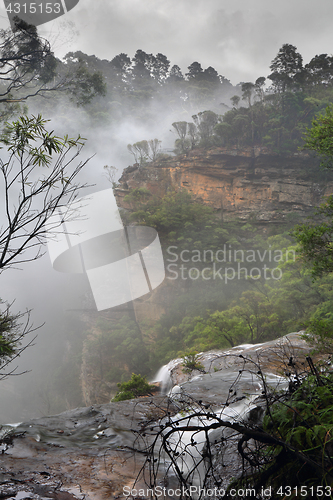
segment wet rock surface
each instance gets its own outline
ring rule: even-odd
[[[2,433],[12,429],[15,437],[4,447],[0,460],[0,498],[20,499],[31,498],[36,500],[47,498],[66,500],[76,499],[97,500],[116,498],[122,494],[124,485],[131,487],[144,462],[145,456],[139,452],[134,454],[134,448],[140,449],[141,443],[136,441],[138,433],[153,420],[157,420],[170,407],[165,397],[154,397],[77,409],[57,415],[34,420],[14,426],[3,426]]]
[[[248,373],[253,372],[255,375],[260,368],[266,375],[270,373],[276,375],[283,376],[296,370],[300,373],[308,368],[306,357],[311,354],[312,349],[303,337],[304,331],[290,333],[280,338],[265,343],[240,345],[223,351],[215,350],[197,354],[197,362],[203,366],[203,370],[194,370],[187,372],[184,368],[182,359],[174,360],[170,361],[170,383],[172,386],[187,383],[195,377],[211,379],[214,373],[217,379],[223,380],[228,373],[236,375],[239,370],[246,370]],[[317,355],[314,359],[318,359],[322,357]],[[293,366],[289,366],[291,361]]]
[[[174,387],[170,396],[153,396],[120,402],[75,409],[58,415],[40,418],[19,424],[2,426],[2,453],[0,457],[0,498],[20,500],[27,498],[38,500],[52,498],[58,500],[105,500],[122,496],[125,486],[131,489],[145,463],[144,448],[153,436],[152,429],[166,413],[175,414],[180,410],[182,399],[189,398],[210,405],[216,410],[229,400],[228,411],[235,414],[257,407],[264,383],[285,390],[288,385],[283,375],[295,369],[302,371],[306,368],[306,357],[312,350],[302,338],[302,331],[265,344],[238,346],[227,351],[213,351],[201,354],[197,359],[204,366],[203,370],[186,373],[181,360],[173,360],[169,368],[165,367],[162,383],[166,388],[165,379],[170,375]],[[234,476],[239,466],[235,453],[230,453],[230,446],[227,450],[220,450],[220,456],[224,456],[224,479]],[[145,487],[142,477],[136,484],[136,488]],[[147,428],[147,436],[143,441],[139,437]],[[161,482],[163,476],[161,468]]]

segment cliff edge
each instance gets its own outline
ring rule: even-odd
[[[226,220],[237,218],[245,220],[251,217],[263,221],[283,221],[290,213],[297,213],[299,217],[306,216],[329,195],[333,194],[333,173],[321,171],[317,159],[303,152],[286,155],[277,154],[265,148],[219,148],[209,150],[197,149],[186,154],[165,158],[140,166],[136,164],[125,169],[119,181],[119,186],[114,190],[119,206],[128,208],[124,198],[132,189],[143,187],[158,196],[162,196],[168,191],[185,189],[192,194],[195,199],[213,207]]]

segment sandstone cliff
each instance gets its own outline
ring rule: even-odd
[[[185,155],[164,158],[140,167],[136,164],[124,170],[119,186],[115,191],[119,206],[127,208],[124,198],[129,191],[138,187],[145,187],[154,194],[161,196],[168,191],[184,189],[193,194],[194,198],[213,207],[222,214],[225,221],[237,217],[245,220],[251,216],[263,221],[282,220],[289,214],[297,212],[300,216],[309,214],[313,208],[322,202],[325,197],[333,193],[333,175],[320,170],[318,163],[314,158],[303,152],[287,155],[278,155],[264,148],[246,148],[242,149],[217,148],[210,150],[194,150]]]
[[[155,195],[163,196],[167,191],[185,189],[193,194],[194,198],[215,208],[225,221],[231,219],[256,220],[263,225],[274,222],[282,222],[292,216],[297,217],[296,222],[301,218],[308,215],[323,201],[324,197],[333,193],[333,175],[319,170],[318,161],[306,154],[302,153],[291,155],[277,155],[265,149],[234,149],[218,148],[211,150],[193,150],[187,155],[164,158],[144,166],[135,165],[127,168],[121,177],[119,187],[115,189],[118,205],[125,208],[130,208],[123,199],[133,189],[143,186]],[[84,344],[81,377],[85,405],[107,402],[116,389],[115,384],[107,383],[101,374],[101,363],[106,373],[109,362],[103,358],[104,354],[99,352],[97,357],[91,346],[94,341],[97,346],[100,333],[97,324],[97,318],[90,317],[91,334]],[[136,319],[141,325],[142,334],[149,337],[149,329],[167,310],[176,297],[184,294],[183,281],[165,280],[163,285],[152,292],[134,301],[133,305]],[[109,311],[111,322],[117,318],[117,311]]]

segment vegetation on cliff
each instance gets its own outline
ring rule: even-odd
[[[40,115],[29,118],[24,115],[11,123],[6,123],[0,142],[5,153],[0,163],[0,178],[2,193],[2,213],[0,235],[0,273],[16,266],[39,259],[43,254],[41,248],[48,238],[55,236],[59,229],[59,223],[50,221],[51,216],[66,202],[75,200],[80,189],[86,186],[77,181],[77,177],[88,161],[76,163],[77,157],[84,145],[80,136],[76,139],[57,137],[54,133],[47,130],[47,122]],[[10,312],[10,305],[0,300],[0,376],[6,376],[4,370],[11,359],[16,359],[25,348],[22,344],[28,334],[37,330],[30,323],[30,312],[14,314]],[[71,216],[67,214],[64,220],[70,220]]]
[[[195,202],[187,192],[169,193],[162,198],[154,197],[146,188],[136,188],[124,198],[131,210],[123,214],[127,223],[143,224],[154,227],[158,230],[162,243],[167,270],[167,279],[183,281],[177,297],[168,304],[168,312],[149,329],[149,337],[154,339],[155,345],[150,347],[150,360],[158,365],[180,355],[188,349],[203,350],[232,346],[244,342],[261,342],[288,332],[292,329],[300,329],[308,327],[322,338],[322,346],[327,345],[332,327],[332,276],[326,272],[331,270],[331,232],[332,198],[318,210],[322,218],[320,225],[317,217],[313,224],[304,224],[290,234],[286,226],[275,227],[268,230],[255,223],[226,223],[217,218],[212,209]],[[324,157],[326,169],[330,161],[332,111],[328,107],[324,115],[319,115],[308,132],[305,147],[320,152]],[[304,254],[313,264],[312,270],[304,267],[297,257],[292,237],[297,237]],[[312,283],[312,275],[321,275],[320,279]],[[246,252],[258,252],[252,260]],[[250,270],[259,263],[255,273]],[[233,273],[237,269],[241,269],[240,273]],[[225,258],[220,259],[221,251]],[[278,254],[275,260],[275,250]]]
[[[125,121],[141,126],[147,124],[160,127],[161,121],[168,130],[171,125],[176,136],[175,149],[180,154],[196,147],[229,146],[239,147],[259,145],[281,152],[294,152],[303,144],[302,136],[314,117],[333,101],[333,58],[327,54],[316,55],[306,64],[294,45],[284,44],[272,61],[267,76],[260,76],[253,82],[244,82],[234,85],[212,67],[204,68],[197,60],[188,66],[188,72],[184,74],[178,66],[172,64],[164,54],[150,54],[138,49],[132,58],[123,53],[117,55],[110,61],[85,54],[80,51],[68,53],[62,61],[57,61],[57,74],[69,92],[69,97],[59,93],[53,96],[53,113],[57,105],[57,114],[71,121],[71,116],[65,116],[69,98],[85,107],[82,113],[94,127],[116,126]],[[144,137],[128,147],[138,163],[157,157],[161,145],[160,138]],[[41,111],[49,112],[49,105],[38,98],[38,106]]]
[[[307,356],[307,367],[310,373],[292,355],[292,346],[290,351],[281,345],[273,352],[279,359],[289,383],[288,389],[279,390],[269,387],[260,363],[260,357],[256,361],[241,354],[237,356],[240,369],[234,384],[218,410],[201,400],[196,400],[184,391],[176,401],[180,411],[175,417],[166,410],[161,418],[149,429],[153,432],[150,440],[146,439],[147,428],[140,433],[141,442],[145,444],[144,451],[147,457],[142,476],[149,488],[156,487],[160,479],[158,473],[166,456],[168,463],[168,473],[173,476],[182,492],[181,498],[193,497],[196,492],[198,498],[204,498],[204,491],[214,491],[214,496],[240,499],[247,495],[257,499],[272,498],[331,498],[333,481],[332,424],[333,395],[332,390],[332,373],[328,364],[322,364],[320,371],[314,366],[311,358]],[[240,408],[237,383],[247,374],[261,384],[263,390],[246,414],[238,414]],[[230,474],[230,462],[237,453],[242,465]],[[158,456],[159,460],[153,461]]]
[[[304,259],[310,267],[312,276],[317,282],[321,276],[331,277],[333,269],[332,236],[333,238],[333,196],[331,196],[317,209],[316,216],[307,224],[303,224],[296,227],[294,231],[294,235],[299,244],[300,251]],[[313,123],[312,128],[308,130],[306,137],[306,147],[317,152],[321,160],[321,166],[332,171],[333,165],[333,116],[332,107],[328,107],[325,113],[319,116]],[[328,300],[319,306],[311,318],[309,325],[310,338],[318,344],[319,342],[319,348],[327,350],[331,353],[332,348],[333,330],[333,319],[332,300]]]
[[[321,490],[327,494],[331,489],[333,477],[332,447],[333,387],[333,377],[331,372],[327,370],[322,373],[315,372],[305,378],[296,390],[284,401],[274,404],[269,412],[265,415],[262,429],[282,442],[266,450],[265,466],[261,472],[255,479],[256,484],[262,486],[270,486],[276,491],[290,487],[291,493],[289,498],[298,498],[303,489],[303,495],[312,498],[321,496]]]
[[[297,256],[293,240],[288,231],[293,225],[271,226],[239,221],[226,223],[217,218],[212,209],[194,201],[187,192],[169,193],[161,199],[154,197],[146,190],[138,189],[128,195],[128,202],[133,209],[125,214],[126,222],[152,226],[158,230],[162,244],[167,275],[166,282],[158,292],[157,299],[165,303],[165,313],[157,320],[141,319],[137,322],[128,316],[116,321],[100,320],[85,341],[85,362],[95,374],[100,396],[113,393],[116,382],[128,380],[133,372],[148,376],[173,357],[185,356],[189,352],[228,348],[241,343],[255,343],[270,340],[292,331],[304,328],[315,320],[319,312],[329,309],[332,299],[333,283],[330,275],[323,276],[313,283],[310,270],[303,267]],[[105,388],[101,390],[103,380]]]
[[[162,244],[169,283],[175,281],[180,287],[172,292],[178,295],[169,303],[168,312],[149,329],[149,338],[155,339],[149,350],[157,365],[163,363],[187,350],[199,351],[233,346],[245,342],[260,342],[275,338],[292,330],[304,328],[318,312],[318,308],[327,306],[331,302],[333,281],[330,276],[325,276],[313,284],[310,271],[304,268],[297,256],[293,240],[286,226],[275,226],[267,231],[267,227],[256,223],[232,222],[226,223],[217,218],[211,209],[194,201],[187,192],[170,193],[161,199],[155,198],[145,191],[138,202],[138,190],[127,196],[129,201],[133,200],[132,209],[126,216],[132,223],[147,224],[158,229]]]

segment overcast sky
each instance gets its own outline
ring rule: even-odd
[[[150,53],[164,53],[173,64],[178,64],[184,72],[193,61],[199,61],[204,68],[210,65],[235,84],[244,81],[253,80],[259,76],[266,76],[269,72],[269,65],[283,43],[290,43],[297,46],[306,63],[316,54],[333,52],[333,32],[332,28],[333,12],[333,0],[160,0],[80,0],[79,4],[71,11],[62,17],[41,27],[40,31],[54,42],[57,53],[63,55],[69,51],[81,50],[86,53],[110,60],[122,51],[132,57],[138,48]],[[1,27],[9,26],[3,5],[1,5]]]
[[[269,64],[283,43],[290,43],[296,45],[307,63],[314,55],[321,53],[333,53],[333,35],[332,25],[333,15],[333,0],[327,0],[148,0],[80,0],[78,6],[51,26],[45,25],[44,30],[51,29],[55,33],[58,25],[64,21],[72,21],[79,34],[70,45],[72,50],[78,49],[101,58],[111,59],[121,51],[133,56],[137,48],[153,54],[160,52],[166,55],[172,63],[180,65],[184,72],[193,61],[199,61],[205,67],[211,65],[234,83],[250,80],[262,75],[266,76],[269,71]],[[60,49],[67,52],[67,46]]]

